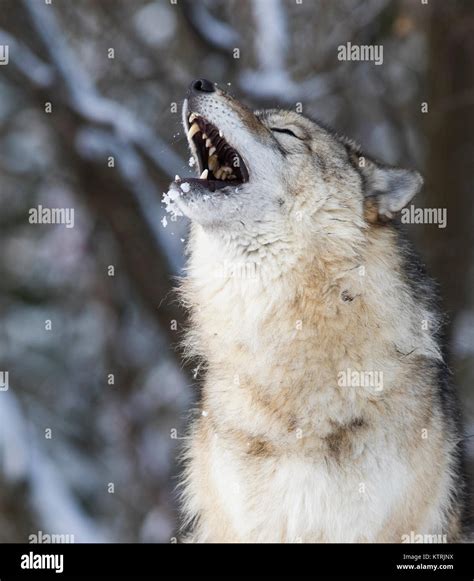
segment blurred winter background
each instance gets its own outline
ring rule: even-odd
[[[181,273],[187,223],[166,218],[160,200],[174,174],[189,175],[187,148],[180,124],[180,103],[191,80],[202,76],[220,83],[254,106],[297,107],[357,139],[369,152],[390,163],[420,168],[427,182],[417,204],[448,209],[448,228],[419,224],[409,229],[432,274],[439,280],[448,314],[449,361],[462,402],[467,437],[474,434],[474,212],[471,169],[474,151],[474,5],[468,0],[289,0],[0,0],[0,44],[9,46],[9,61],[0,65],[0,371],[9,373],[9,390],[0,391],[0,542],[25,541],[34,532],[73,534],[76,541],[169,541],[175,532],[176,506],[174,495],[177,450],[195,391],[193,366],[183,367],[175,347],[184,320],[172,296],[173,278]],[[384,46],[384,65],[367,62],[339,62],[337,47],[348,42],[361,45],[379,44]],[[28,211],[35,207],[75,208],[75,226],[29,224]],[[467,439],[472,459],[474,439]]]

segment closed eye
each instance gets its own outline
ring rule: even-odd
[[[294,132],[289,129],[285,128],[280,128],[272,127],[269,129],[273,132],[275,132],[287,134],[292,136],[298,139],[302,139],[301,138],[297,136]]]

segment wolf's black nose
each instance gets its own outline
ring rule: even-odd
[[[190,86],[190,90],[194,92],[202,92],[211,93],[215,91],[215,87],[213,83],[206,79],[197,79],[192,82]]]

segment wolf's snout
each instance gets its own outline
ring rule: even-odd
[[[192,93],[211,93],[215,91],[215,87],[213,83],[206,79],[196,79],[190,84],[189,91]]]

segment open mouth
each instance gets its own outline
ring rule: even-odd
[[[197,113],[191,113],[188,118],[188,131],[187,136],[190,143],[199,168],[200,178],[191,178],[195,182],[199,182],[207,189],[211,191],[228,186],[241,184],[247,182],[249,178],[249,173],[241,156],[238,151],[229,145],[218,128]]]

